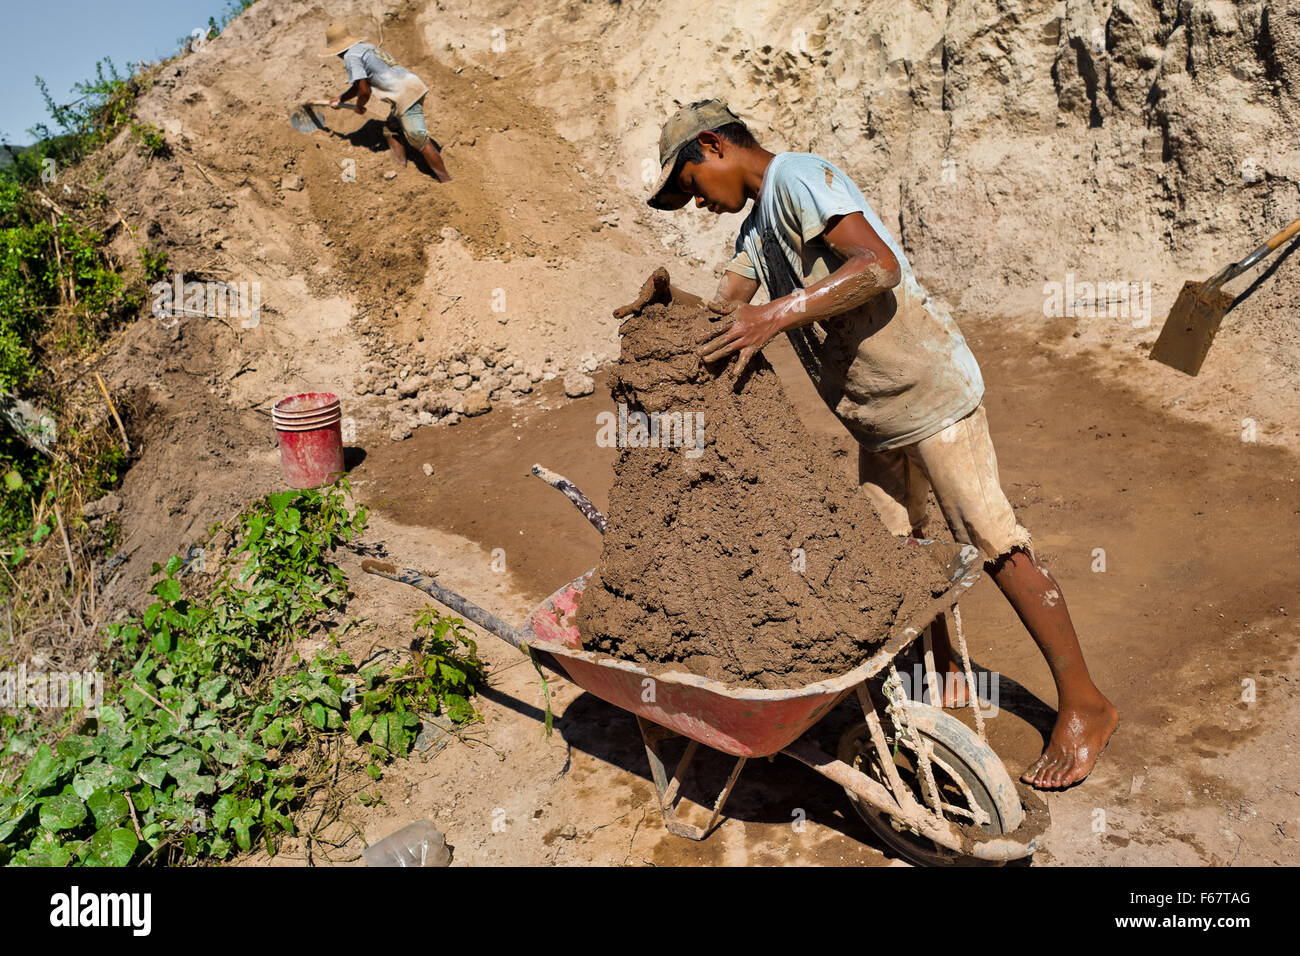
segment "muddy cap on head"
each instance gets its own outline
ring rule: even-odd
[[[659,153],[661,165],[661,174],[647,203],[655,209],[674,210],[683,207],[691,197],[678,189],[672,179],[678,155],[683,146],[697,138],[699,134],[740,120],[721,100],[711,99],[681,108],[663,125],[659,142]]]

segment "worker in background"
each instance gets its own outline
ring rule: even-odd
[[[423,102],[428,89],[417,76],[398,64],[386,51],[352,34],[342,24],[332,24],[326,30],[326,45],[319,55],[341,57],[351,84],[346,92],[330,102],[335,109],[355,97],[358,114],[364,115],[366,105],[372,96],[388,106],[383,132],[395,161],[395,168],[385,173],[383,178],[391,180],[408,163],[403,141],[422,155],[439,182],[449,182],[451,178],[437,149],[429,137],[423,111]]]

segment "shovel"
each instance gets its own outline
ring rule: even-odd
[[[1223,291],[1221,286],[1246,271],[1300,232],[1300,219],[1296,219],[1239,262],[1228,265],[1205,282],[1188,281],[1184,285],[1148,357],[1192,376],[1197,375],[1206,357],[1223,317],[1235,302],[1235,297]]]
[[[322,110],[331,108],[330,100],[304,102],[292,112],[289,120],[292,127],[298,132],[310,134],[320,130],[330,129],[324,121]],[[340,107],[357,111],[364,116],[354,103],[342,103]]]

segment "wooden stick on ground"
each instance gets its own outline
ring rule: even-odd
[[[103,381],[98,372],[95,372],[95,378],[103,394],[109,409],[116,423],[122,438],[125,454],[129,456],[131,452],[129,440],[123,424],[114,405]]]
[[[179,723],[181,720],[177,714],[163,704],[156,698],[150,694],[137,682],[132,681],[132,687],[157,706],[175,718]]]
[[[76,567],[74,562],[69,540],[59,506],[55,505],[54,510],[55,517],[58,524],[65,552],[68,559],[70,572],[76,577]]]
[[[140,826],[135,807],[130,794],[124,792],[127,801],[136,835],[139,842],[144,842],[144,838]]]
[[[217,185],[209,175],[199,163],[191,157],[190,161],[197,171],[202,175],[204,179],[208,181],[210,185],[217,187]]]
[[[61,301],[66,301],[67,297],[67,290],[65,289],[62,262],[61,249],[58,234],[58,219],[52,211],[51,218],[53,243],[56,254],[56,267],[58,275],[58,283]]]
[[[65,215],[64,210],[43,191],[39,189],[35,189],[37,197],[42,204],[53,210],[60,216]]]
[[[127,231],[133,242],[135,242],[136,238],[135,232],[132,228],[126,221],[119,209],[114,205],[112,205],[112,209],[116,214],[119,221]]]

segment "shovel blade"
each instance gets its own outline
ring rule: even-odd
[[[1185,283],[1148,357],[1192,376],[1197,375],[1206,357],[1223,317],[1233,304],[1235,298],[1216,287],[1207,288],[1204,282],[1189,281]]]
[[[316,108],[303,105],[294,110],[290,117],[290,124],[296,131],[308,134],[328,128]]]

